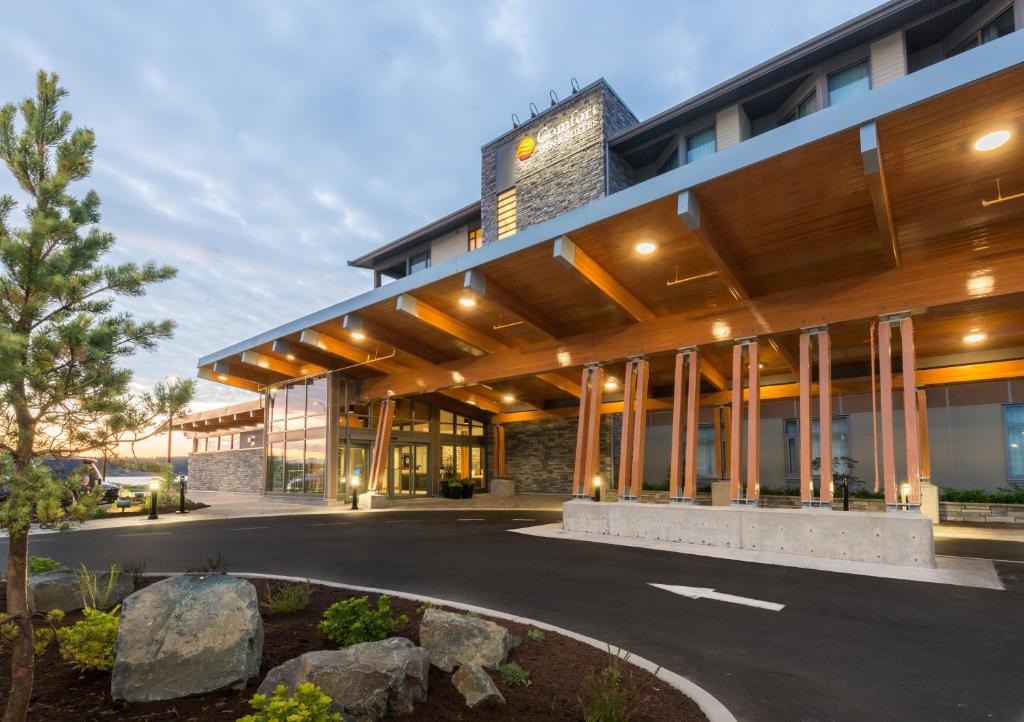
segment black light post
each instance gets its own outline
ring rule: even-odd
[[[150,499],[151,507],[148,519],[153,520],[158,519],[157,506],[159,487],[159,480],[154,480],[150,482]]]
[[[350,482],[352,489],[352,499],[351,510],[358,510],[358,498],[359,476],[353,476]]]
[[[186,503],[186,477],[182,474],[179,478],[179,509],[178,513],[183,514],[188,513],[185,507]]]

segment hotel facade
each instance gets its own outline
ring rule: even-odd
[[[605,80],[571,88],[482,147],[480,199],[349,263],[373,272],[373,289],[201,358],[199,377],[254,392],[253,401],[186,417],[175,425],[192,437],[191,485],[325,503],[348,499],[354,487],[393,497],[437,495],[448,477],[471,479],[482,490],[495,478],[512,480],[518,493],[543,492],[591,498],[599,484],[606,500],[702,501],[715,481],[732,505],[756,504],[763,488],[794,487],[805,506],[829,506],[839,479],[884,494],[887,509],[915,509],[938,487],[989,489],[1024,484],[1024,38],[1021,0],[894,0],[647,120],[639,120]]]

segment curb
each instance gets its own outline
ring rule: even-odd
[[[735,717],[721,702],[705,689],[681,675],[667,670],[640,656],[597,639],[548,623],[484,607],[418,594],[328,581],[319,579],[252,572],[230,572],[233,576],[296,582],[308,582],[332,588],[379,594],[459,609],[523,624],[558,633],[598,649],[620,656],[628,655],[628,662],[651,673],[659,679],[690,697],[711,722],[737,722]],[[165,573],[153,572],[143,576],[175,576],[181,573]]]

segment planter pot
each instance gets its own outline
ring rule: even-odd
[[[465,499],[472,498],[473,494],[474,488],[473,486],[463,485],[461,491],[461,497]]]

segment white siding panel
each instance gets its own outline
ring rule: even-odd
[[[878,87],[907,74],[907,62],[903,32],[897,32],[883,38],[871,44],[870,49],[870,70],[872,87]]]

